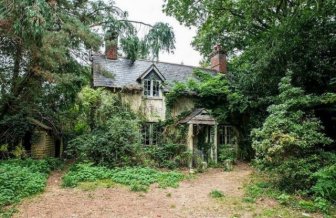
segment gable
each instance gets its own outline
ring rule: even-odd
[[[162,80],[158,75],[156,72],[156,71],[153,70],[149,72],[144,78],[145,81],[145,79],[150,80],[161,80],[162,82]]]
[[[191,124],[200,124],[211,125],[215,125],[216,123],[216,121],[210,114],[206,109],[202,108],[197,108],[189,115],[180,121],[178,122],[181,124],[186,124],[184,123]]]
[[[151,80],[159,80],[163,81],[167,80],[165,78],[160,72],[157,67],[153,64],[144,72],[144,73],[140,75],[140,77],[136,80],[139,82],[140,82],[146,79]]]

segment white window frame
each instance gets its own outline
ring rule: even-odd
[[[161,81],[159,80],[148,79],[144,79],[143,82],[143,95],[147,97],[156,98],[162,97],[161,96],[161,91],[160,87],[161,85]],[[158,88],[158,90],[156,91],[158,91],[157,95],[154,95],[154,85],[155,87],[154,83],[158,83],[156,84]],[[149,82],[150,86],[149,95],[148,93],[146,87],[147,89],[146,84],[146,82]]]

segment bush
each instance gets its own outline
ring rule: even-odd
[[[217,146],[220,148],[218,152],[218,161],[221,163],[223,163],[228,160],[232,161],[236,161],[237,157],[237,153],[235,148],[231,145],[219,145],[221,146]]]
[[[256,162],[261,169],[268,169],[274,173],[277,179],[277,183],[281,189],[290,192],[300,191],[311,195],[311,187],[315,185],[316,179],[313,175],[323,167],[327,166],[335,162],[335,156],[327,152],[321,152],[324,147],[332,143],[332,140],[325,135],[321,121],[317,118],[308,109],[321,100],[321,96],[306,95],[302,88],[294,87],[291,83],[291,75],[290,73],[282,79],[279,85],[280,95],[275,99],[275,103],[268,108],[269,115],[266,119],[261,128],[252,130],[252,145],[256,152]]]
[[[0,208],[7,205],[18,202],[23,198],[29,196],[42,192],[44,190],[49,172],[59,166],[60,166],[60,162],[54,159],[42,160],[36,160],[29,159],[25,160],[11,160],[0,162]]]
[[[184,179],[184,175],[180,173],[176,172],[163,172],[155,170],[150,168],[144,167],[131,167],[111,169],[105,168],[107,167],[94,166],[91,164],[77,164],[71,168],[67,174],[63,178],[63,186],[68,187],[73,187],[77,186],[80,182],[91,182],[100,180],[104,180],[108,179],[116,183],[122,184],[130,187],[132,191],[146,191],[151,184],[158,183],[160,188],[173,187],[177,187],[180,181]]]
[[[140,140],[139,135],[139,124],[137,120],[126,119],[121,117],[113,117],[107,121],[106,125],[95,129],[92,133],[84,134],[69,142],[69,146],[67,153],[78,158],[80,160],[85,160],[92,161],[97,164],[112,166],[125,166],[136,165],[142,162],[141,155],[141,151],[139,143]]]
[[[322,152],[302,158],[291,158],[285,161],[280,165],[276,168],[272,170],[277,174],[277,183],[280,189],[290,192],[303,191],[308,194],[312,194],[311,188],[315,185],[318,176],[315,173],[324,167],[336,160],[336,155],[331,153],[325,152]],[[319,186],[323,186],[321,179]],[[333,181],[325,181],[326,183],[325,185]]]
[[[180,167],[187,166],[188,163],[191,157],[191,154],[187,151],[187,147],[185,145],[181,144],[177,144],[169,143],[170,144],[165,144],[157,146],[146,147],[145,152],[148,158],[154,161],[154,166],[157,167],[161,167],[170,169],[174,169]]]

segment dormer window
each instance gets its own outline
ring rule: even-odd
[[[165,77],[161,74],[155,65],[153,64],[137,79],[138,82],[142,82],[141,83],[143,87],[143,96],[151,98],[151,97],[155,98],[159,97],[162,95],[161,90],[161,84],[165,81]]]
[[[144,96],[153,97],[159,97],[160,95],[160,82],[159,80],[151,79],[145,79],[144,82]]]

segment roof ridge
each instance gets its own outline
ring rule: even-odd
[[[152,64],[159,63],[173,65],[177,66],[184,67],[194,68],[201,69],[209,71],[211,71],[215,72],[215,70],[211,70],[213,69],[197,66],[187,65],[174,63],[162,61],[157,61],[142,59],[138,59],[134,62],[139,61],[141,61],[145,62],[154,63]],[[119,59],[126,60],[126,61],[130,60],[124,57],[120,57],[116,60],[111,60],[113,61],[117,61]],[[92,54],[95,56],[100,56],[105,57],[105,55],[101,54]]]

